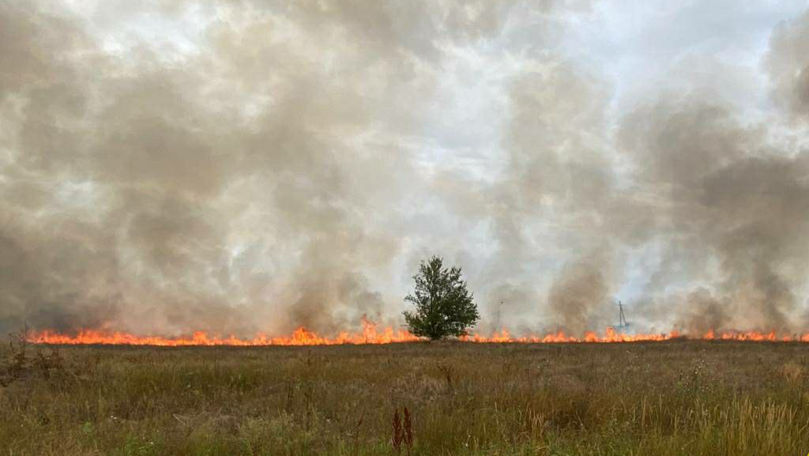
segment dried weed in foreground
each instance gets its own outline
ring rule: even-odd
[[[540,345],[520,344],[397,344],[385,346],[295,347],[240,348],[236,347],[62,347],[57,350],[28,344],[23,351],[16,342],[0,346],[1,373],[15,372],[15,379],[0,389],[0,446],[4,454],[27,455],[204,455],[331,455],[335,456],[406,455],[640,455],[673,456],[697,454],[747,456],[804,454],[809,446],[809,369],[809,344],[676,341],[661,343]]]

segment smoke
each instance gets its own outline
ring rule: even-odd
[[[703,335],[717,328],[727,328],[730,323],[730,317],[735,310],[733,308],[733,303],[726,299],[722,302],[712,295],[710,291],[704,288],[701,288],[690,292],[684,297],[677,297],[677,299],[683,299],[685,302],[679,306],[680,311],[678,325],[686,334],[699,335]]]
[[[598,311],[598,307],[609,301],[610,297],[609,283],[608,270],[602,261],[594,261],[594,257],[586,257],[576,262],[565,266],[549,291],[549,305],[552,311],[560,317],[560,324],[569,331],[578,334],[595,327],[591,317]]]
[[[809,51],[809,11],[792,21],[779,24],[772,36],[770,45],[771,51],[767,56],[766,63],[773,85],[773,93],[775,100],[788,110],[792,115],[806,120],[809,115],[809,63],[806,56]]]
[[[420,258],[436,253],[463,267],[484,316],[481,329],[515,328],[526,331],[562,328],[577,333],[615,323],[612,302],[617,295],[630,294],[630,320],[655,328],[701,331],[713,328],[801,330],[807,286],[803,273],[809,265],[809,159],[804,144],[809,99],[808,14],[776,26],[762,61],[773,106],[754,116],[729,86],[748,83],[747,67],[711,61],[712,76],[673,71],[676,81],[649,88],[640,102],[620,106],[618,82],[570,50],[577,21],[597,20],[601,11],[586,2],[451,1],[398,3],[373,1],[215,2],[88,2],[78,5],[26,2],[0,2],[0,299],[0,331],[27,324],[67,331],[88,327],[174,335],[200,329],[220,334],[284,333],[300,325],[328,333],[353,327],[363,315],[397,325],[412,274]]]
[[[800,288],[803,280],[797,271],[806,265],[806,242],[799,233],[807,228],[806,211],[809,198],[805,152],[789,155],[763,142],[766,133],[757,127],[746,127],[736,120],[727,106],[708,104],[701,99],[686,102],[657,104],[640,110],[624,125],[625,149],[634,157],[636,181],[640,190],[657,197],[646,209],[655,214],[653,237],[666,245],[662,258],[662,266],[649,284],[647,292],[658,295],[674,282],[707,283],[720,297],[713,301],[733,304],[712,304],[710,314],[718,314],[721,307],[734,318],[701,316],[707,312],[691,312],[695,318],[711,318],[743,327],[753,326],[783,330],[796,329],[789,318],[798,303],[792,290]],[[702,307],[707,300],[693,295],[680,305]]]
[[[379,311],[380,298],[363,277],[364,270],[383,268],[397,251],[399,240],[368,219],[389,214],[378,203],[397,198],[400,183],[412,172],[409,158],[399,150],[398,138],[410,130],[408,114],[379,95],[404,88],[429,92],[431,74],[413,73],[413,66],[430,55],[429,42],[419,42],[417,30],[407,37],[389,35],[387,26],[368,30],[368,13],[390,20],[394,11],[303,4],[291,10],[265,11],[262,5],[235,5],[220,12],[202,9],[216,19],[199,27],[198,49],[164,49],[146,39],[105,44],[104,31],[94,37],[70,11],[49,11],[45,4],[3,5],[3,96],[5,162],[3,166],[3,258],[14,262],[3,273],[3,325],[55,326],[61,329],[107,325],[116,329],[176,333],[195,328],[233,332],[282,331],[304,323],[324,330],[342,312],[355,321],[363,312]],[[129,11],[131,21],[144,14],[160,14],[169,24],[193,13],[190,3],[156,11]],[[97,5],[91,14],[100,28],[115,5]],[[374,126],[386,116],[397,116],[403,127],[387,135],[387,125]],[[361,52],[352,43],[359,39],[375,43],[372,49]]]

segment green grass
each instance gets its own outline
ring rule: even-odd
[[[0,389],[0,455],[145,455],[190,454],[284,455],[305,454],[353,455],[396,454],[391,445],[393,412],[406,406],[413,415],[414,455],[807,455],[809,445],[809,344],[672,341],[663,343],[549,345],[429,343],[370,346],[227,348],[60,347],[61,364],[31,361],[38,348],[29,347],[27,365]],[[7,349],[1,359],[12,360]]]

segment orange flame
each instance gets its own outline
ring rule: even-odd
[[[361,344],[385,344],[403,342],[411,342],[424,340],[405,330],[395,330],[391,327],[380,328],[370,320],[362,318],[362,331],[352,332],[341,332],[332,337],[326,337],[302,327],[298,328],[289,336],[270,337],[265,334],[259,334],[252,338],[245,339],[234,336],[215,336],[202,331],[196,331],[189,336],[179,337],[141,336],[123,332],[87,329],[72,335],[46,329],[29,333],[28,340],[33,343],[63,345],[133,345],[166,346],[295,346]],[[476,343],[603,343],[657,341],[664,341],[678,338],[712,340],[809,342],[809,332],[802,335],[783,335],[779,337],[774,330],[769,332],[745,331],[728,331],[718,332],[711,330],[700,336],[681,335],[678,331],[656,334],[627,334],[617,332],[609,326],[602,335],[590,331],[579,337],[568,335],[562,331],[541,335],[513,336],[505,329],[487,336],[476,334],[460,337],[461,341]]]

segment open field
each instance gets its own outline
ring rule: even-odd
[[[329,454],[342,455],[397,454],[392,445],[394,410],[407,407],[412,418],[413,454],[666,455],[806,455],[809,447],[809,344],[779,343],[672,341],[655,343],[529,345],[523,344],[422,343],[369,346],[232,348],[62,347],[58,357],[48,356],[49,348],[29,346],[25,362],[14,361],[8,347],[3,350],[5,384],[0,390],[0,455],[112,454],[123,455],[202,454]],[[401,454],[408,454],[407,442],[401,442]]]

